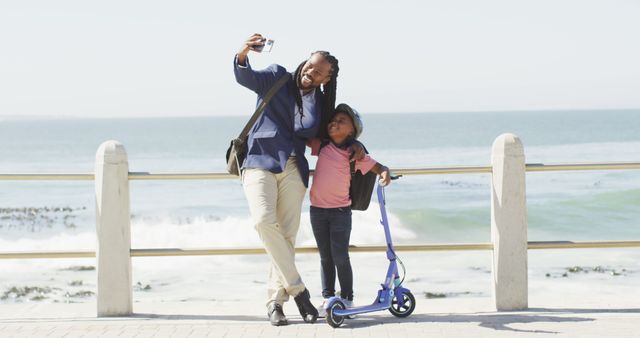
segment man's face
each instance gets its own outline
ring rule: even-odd
[[[332,67],[330,63],[326,61],[322,55],[318,54],[313,54],[305,64],[301,70],[299,82],[301,90],[310,90],[316,88],[329,82],[332,72]]]

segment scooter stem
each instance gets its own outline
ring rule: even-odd
[[[387,256],[390,260],[395,259],[395,255],[393,251],[393,247],[392,240],[388,223],[388,219],[386,211],[386,204],[384,194],[384,187],[378,183],[377,189],[377,193],[381,214],[381,218],[380,222],[384,229],[387,246],[388,250],[387,251]]]

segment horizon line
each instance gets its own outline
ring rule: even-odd
[[[0,121],[7,120],[20,120],[75,119],[137,119],[186,118],[221,117],[247,117],[251,114],[214,114],[190,115],[159,115],[155,116],[151,115],[123,115],[107,116],[101,115],[89,116],[65,114],[55,115],[50,114],[46,115],[14,115],[0,116]],[[381,115],[404,114],[471,114],[494,113],[511,113],[558,112],[562,113],[577,112],[596,112],[600,111],[613,112],[631,111],[640,110],[640,107],[636,108],[589,108],[539,109],[521,109],[509,110],[505,109],[495,110],[452,110],[430,111],[420,111],[386,112],[379,111],[375,112],[367,112],[366,115]]]

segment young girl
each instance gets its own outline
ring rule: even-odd
[[[334,117],[327,127],[330,140],[310,139],[309,144],[312,150],[312,155],[318,156],[316,167],[310,192],[311,207],[310,216],[313,231],[321,257],[321,277],[323,290],[322,295],[325,300],[335,295],[335,287],[336,269],[341,289],[340,295],[347,307],[353,307],[353,277],[348,251],[351,228],[351,202],[349,191],[351,178],[350,165],[351,150],[347,147],[362,134],[363,125],[358,113],[346,104],[341,104],[336,107],[336,112]],[[377,162],[367,155],[361,160],[355,162],[355,171],[359,170],[364,174],[371,170],[380,176],[380,184],[387,185],[390,181],[389,169]],[[323,304],[318,307],[320,317],[326,315]]]

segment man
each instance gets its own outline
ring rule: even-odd
[[[247,39],[234,59],[234,71],[237,82],[257,93],[259,105],[272,86],[283,76],[289,77],[287,83],[278,90],[252,128],[248,136],[248,154],[242,166],[242,178],[243,186],[255,227],[263,243],[271,262],[267,296],[267,313],[271,324],[276,326],[289,324],[281,306],[292,296],[305,322],[315,323],[318,315],[317,310],[310,301],[310,296],[295,266],[295,241],[300,221],[301,207],[309,179],[309,169],[305,154],[305,141],[326,131],[326,126],[332,117],[335,106],[336,79],[339,71],[338,60],[328,52],[320,51],[314,53],[299,65],[293,74],[280,65],[272,65],[262,70],[252,70],[247,57],[250,51],[259,51],[266,40],[259,34],[254,34]]]

